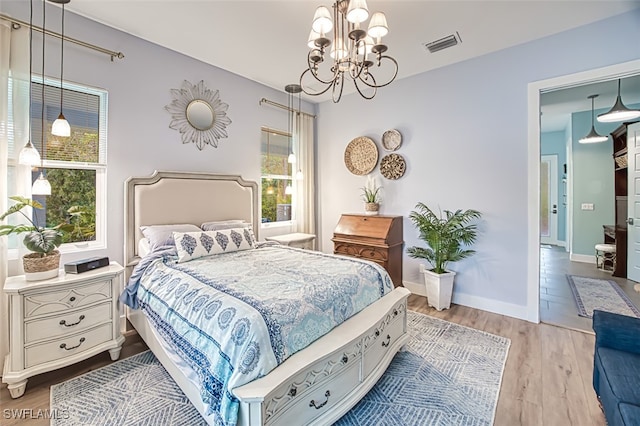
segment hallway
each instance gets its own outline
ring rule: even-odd
[[[562,247],[545,245],[541,245],[540,274],[540,318],[541,322],[586,332],[593,333],[591,325],[592,319],[578,316],[576,305],[566,275],[568,274],[593,278],[612,280],[619,284],[636,306],[640,308],[640,294],[634,290],[635,282],[622,278],[614,277],[609,273],[596,269],[594,264],[579,262],[573,262],[569,260],[569,253]]]

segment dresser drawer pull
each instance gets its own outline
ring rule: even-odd
[[[348,361],[348,355],[346,354],[344,354],[341,361],[342,361],[343,364],[346,364]]]
[[[326,405],[328,402],[330,396],[330,392],[328,389],[325,393],[326,400],[317,406],[316,403],[314,400],[311,400],[309,406],[314,408],[319,409]]]
[[[71,324],[67,324],[65,319],[60,321],[60,325],[62,325],[66,327],[71,327],[80,324],[81,321],[85,319],[85,315],[82,315],[78,318],[80,319],[76,322]]]
[[[394,317],[398,315],[398,310],[396,309],[394,309],[393,313]]]
[[[69,300],[70,302],[74,302],[76,299],[75,295],[74,297],[73,295]]]
[[[297,393],[297,388],[294,386],[292,386],[289,392],[289,394],[291,397],[295,397]]]
[[[380,331],[378,330],[375,331],[375,336],[376,338],[379,337],[380,333]]]
[[[382,346],[384,347],[388,347],[390,343],[391,336],[387,334],[386,341],[382,342]]]
[[[86,340],[83,336],[81,339],[80,337],[79,344],[77,345],[72,347],[68,347],[67,348],[66,343],[62,343],[60,346],[61,349],[70,350],[72,350],[77,348]]]

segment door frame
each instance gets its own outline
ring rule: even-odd
[[[527,320],[538,324],[540,320],[539,282],[540,272],[540,226],[539,222],[540,194],[540,169],[539,164],[541,155],[540,148],[540,97],[542,93],[593,83],[605,80],[612,80],[640,73],[640,59],[619,64],[528,83],[528,176],[527,180],[528,188],[527,195],[528,203],[527,268]]]

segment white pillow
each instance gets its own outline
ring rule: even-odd
[[[255,238],[251,227],[236,228],[214,231],[186,232],[174,232],[173,236],[175,240],[179,263],[184,262],[211,255],[234,252],[242,250],[253,249],[255,245]]]
[[[154,251],[160,247],[174,245],[173,232],[193,232],[201,230],[196,225],[190,224],[169,224],[167,225],[161,225],[141,226],[140,228],[145,238],[149,239],[150,250]]]
[[[235,228],[246,227],[250,225],[243,220],[237,220],[233,219],[235,220],[214,221],[202,223],[201,228],[202,230],[209,231],[223,230]]]

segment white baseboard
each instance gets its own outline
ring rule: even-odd
[[[595,255],[589,255],[577,254],[574,253],[570,254],[570,260],[573,261],[587,263],[595,264],[596,260]]]
[[[454,291],[452,299],[453,303],[498,314],[504,315],[515,318],[530,321],[527,311],[527,306],[512,304],[472,295],[461,293],[457,293],[454,285]],[[403,286],[414,294],[426,297],[426,290],[425,285],[406,281],[403,281]]]

